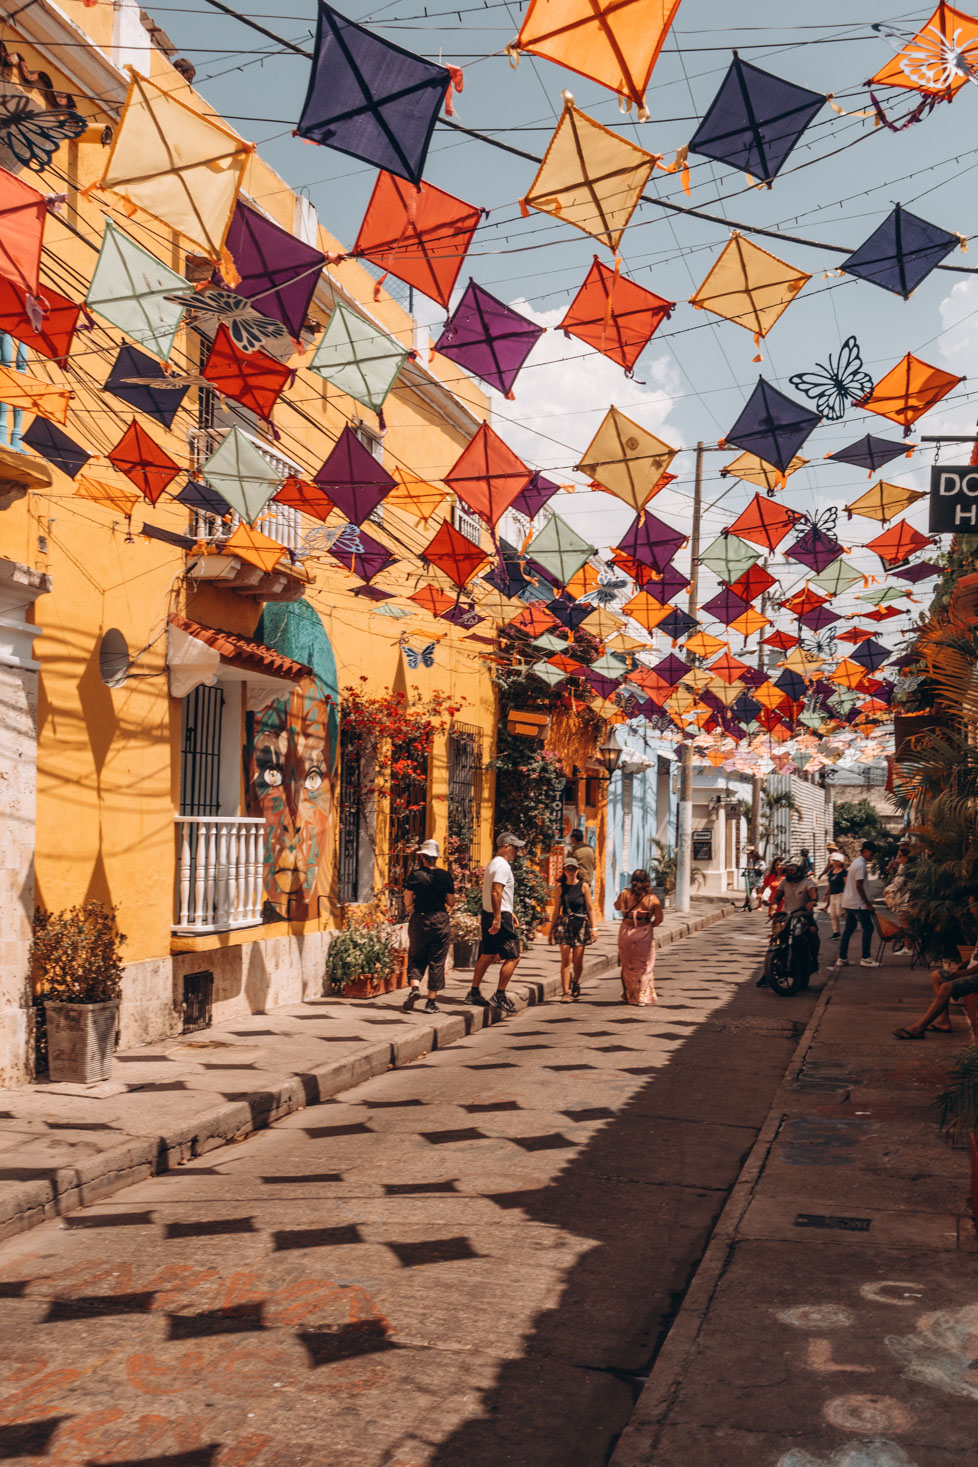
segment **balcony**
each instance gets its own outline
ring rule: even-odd
[[[265,819],[248,817],[176,816],[177,912],[173,930],[176,934],[197,936],[221,933],[261,923]]]

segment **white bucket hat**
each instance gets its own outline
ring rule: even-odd
[[[441,854],[439,843],[434,839],[426,839],[417,849],[417,853],[428,857],[439,858]]]

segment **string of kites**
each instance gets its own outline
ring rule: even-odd
[[[127,334],[103,388],[169,429],[190,386],[207,384],[266,421],[295,374],[290,367],[322,269],[335,262],[238,198],[252,146],[135,72],[99,187],[179,233],[199,249],[207,269],[195,285],[145,250],[108,219],[84,306],[39,283],[44,227],[51,201],[20,177],[0,171],[0,329],[64,367],[84,308]],[[604,354],[628,372],[677,304],[623,276],[616,251],[655,168],[680,173],[687,191],[690,152],[726,164],[769,188],[810,122],[831,98],[763,71],[736,56],[690,143],[669,163],[586,116],[569,96],[535,177],[520,203],[588,233],[612,252],[612,263],[596,258],[558,328]],[[462,85],[461,73],[408,52],[319,3],[315,51],[297,135],[376,166],[380,173],[351,255],[396,276],[446,309],[484,211],[422,181],[435,121]],[[729,655],[694,669],[673,653],[651,669],[610,653],[586,667],[572,659],[554,629],[570,631],[596,609],[586,575],[595,548],[554,513],[516,560],[501,554],[486,580],[508,598],[527,586],[524,565],[546,579],[554,594],[508,623],[544,654],[532,669],[548,683],[582,674],[600,698],[618,695],[628,710],[668,719],[689,713],[701,729],[740,740],[753,725],[787,738],[797,723],[857,722],[885,712],[894,685],[873,676],[890,655],[866,628],[838,634],[854,646],[827,680],[818,675],[827,661],[783,631],[765,641],[787,655],[776,683]],[[836,361],[790,379],[813,409],[760,379],[723,443],[742,451],[723,471],[763,490],[699,558],[724,585],[701,612],[747,638],[771,624],[752,604],[776,583],[758,561],[800,530],[785,554],[811,571],[811,584],[781,604],[816,637],[839,619],[827,603],[859,581],[829,527],[782,507],[771,497],[805,461],[798,452],[823,418],[840,419],[851,403],[900,425],[904,433],[962,380],[908,354],[874,385],[851,337]],[[240,517],[226,549],[271,570],[282,547],[254,527],[272,498],[324,520],[336,507],[348,523],[330,536],[329,553],[368,586],[396,558],[361,525],[385,499],[425,520],[444,494],[401,467],[390,475],[347,426],[312,481],[282,479],[236,427],[174,498],[199,512]],[[669,482],[674,449],[611,406],[577,468],[636,512],[612,559],[639,588],[622,610],[650,633],[658,628],[698,658],[726,647],[670,601],[689,584],[671,562],[687,539],[646,508]],[[546,57],[609,88],[643,114],[645,90],[680,0],[532,0],[510,54]],[[978,77],[978,21],[942,4],[918,34],[907,36],[877,25],[896,53],[868,84],[876,121],[892,127],[875,93],[884,86],[921,94],[907,125]],[[750,329],[757,346],[812,277],[734,232],[689,303]],[[433,349],[507,396],[544,329],[470,280]],[[378,415],[410,352],[367,317],[339,299],[307,366]],[[530,468],[484,422],[443,481],[493,531],[509,507],[534,518],[560,487]],[[964,239],[897,206],[840,269],[906,298]],[[36,414],[23,442],[75,479],[92,456],[64,432],[71,392],[2,365],[0,401]],[[78,492],[129,514],[140,495],[154,505],[183,470],[135,418],[106,457],[137,493],[84,474]],[[489,558],[446,520],[421,554],[462,592]],[[937,568],[911,559],[930,541],[903,519],[868,543],[886,568],[913,584]],[[211,320],[214,340],[198,376],[181,376],[167,364],[186,311]],[[882,480],[847,509],[886,524],[921,496]],[[911,446],[869,435],[827,457],[874,472]],[[472,616],[430,585],[418,594],[434,615]],[[897,613],[885,603],[909,593],[891,586],[866,594],[880,623]]]

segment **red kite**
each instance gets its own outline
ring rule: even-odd
[[[160,496],[170,483],[181,471],[178,465],[150,436],[134,419],[121,439],[106,455],[109,461],[132,481],[151,504],[155,505]]]

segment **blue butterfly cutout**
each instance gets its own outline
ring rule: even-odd
[[[405,643],[403,648],[406,659],[410,668],[414,671],[421,665],[429,669],[434,663],[435,642],[431,642],[419,650]]]

